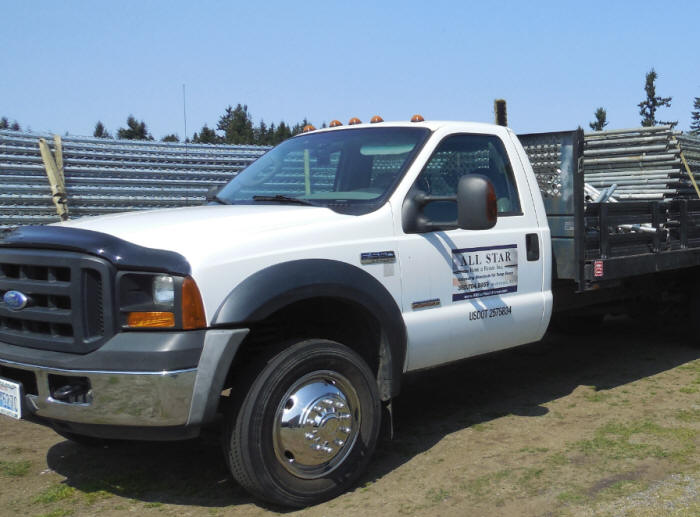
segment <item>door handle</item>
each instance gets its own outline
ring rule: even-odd
[[[538,236],[535,232],[530,234],[526,234],[526,253],[528,261],[535,261],[539,260],[540,253],[539,252],[539,241]]]

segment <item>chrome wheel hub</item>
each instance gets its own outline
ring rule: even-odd
[[[358,397],[356,391],[347,379],[338,373],[324,370],[310,373],[298,380],[290,387],[281,401],[276,412],[273,433],[273,443],[276,456],[285,469],[296,476],[307,479],[311,479],[323,476],[335,469],[345,458],[352,448],[358,433],[361,417]]]

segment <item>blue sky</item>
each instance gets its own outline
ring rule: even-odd
[[[294,2],[138,1],[4,2],[0,3],[0,116],[18,120],[24,129],[90,135],[98,118],[114,133],[130,113],[143,120],[157,139],[172,131],[183,136],[182,84],[186,84],[188,135],[206,123],[213,127],[228,104],[246,103],[255,120],[297,122],[305,117],[315,123],[358,116],[364,121],[379,113],[386,120],[408,119],[416,111],[429,119],[492,121],[493,99],[507,98],[509,123],[518,132],[561,130],[588,125],[597,106],[606,107],[611,128],[639,126],[638,104],[643,98],[644,74],[653,66],[658,71],[657,94],[673,97],[672,108],[659,111],[659,119],[679,120],[679,129],[688,129],[693,99],[700,96],[699,35],[700,2],[534,1],[527,2],[411,1]]]

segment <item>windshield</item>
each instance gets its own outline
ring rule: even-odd
[[[373,211],[384,203],[429,135],[427,128],[394,127],[390,128],[357,128],[305,134],[285,141],[255,161],[227,184],[217,196],[221,202],[232,204],[273,203],[309,204],[328,207],[341,213],[362,214]]]

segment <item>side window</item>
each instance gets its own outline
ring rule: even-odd
[[[438,196],[456,195],[458,183],[461,177],[467,174],[477,174],[487,177],[493,184],[495,189],[499,216],[521,215],[520,203],[512,169],[502,142],[499,137],[492,135],[462,134],[448,137],[441,142],[416,181],[415,186],[427,194]],[[456,204],[452,202],[432,202],[425,207],[424,214],[433,221],[443,222],[455,220],[457,216]]]

